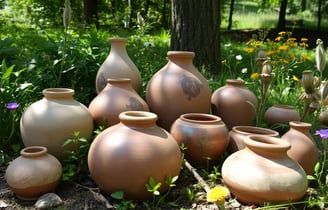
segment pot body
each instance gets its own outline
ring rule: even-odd
[[[150,108],[150,110],[158,115],[158,124],[168,131],[175,120],[179,118],[181,114],[190,113],[210,113],[210,103],[211,91],[207,81],[195,67],[192,62],[195,55],[193,52],[177,51],[169,51],[167,54],[169,59],[168,63],[151,78],[147,85],[146,92],[146,101]]]
[[[296,161],[304,168],[305,172],[309,175],[313,175],[315,165],[318,159],[318,151],[317,146],[312,137],[310,133],[310,130],[312,126],[310,123],[308,123],[297,121],[293,121],[289,122],[290,128],[284,135],[282,135],[281,139],[290,143],[292,148],[288,151],[287,155]]]
[[[252,126],[256,115],[257,101],[256,97],[253,92],[246,88],[243,80],[232,79],[228,79],[225,86],[221,87],[214,91],[211,97],[212,113],[220,117],[224,121],[230,131],[234,126],[242,125],[247,126]]]
[[[123,78],[130,78],[132,82],[132,87],[136,90],[137,94],[141,92],[141,75],[138,69],[129,56],[126,50],[126,46],[127,40],[126,38],[110,38],[109,41],[111,45],[111,49],[109,54],[99,69],[96,76],[96,89],[98,93],[107,86],[107,79],[112,78],[112,79]]]
[[[30,105],[24,112],[20,121],[20,129],[23,142],[26,147],[33,146],[43,146],[47,148],[48,152],[61,161],[66,157],[65,150],[77,150],[79,146],[78,144],[70,144],[65,147],[62,147],[63,143],[68,139],[73,137],[73,132],[80,132],[79,137],[88,139],[89,140],[92,134],[93,128],[93,120],[91,115],[87,108],[79,102],[73,99],[74,90],[65,88],[51,88],[43,90],[44,98]]]
[[[251,126],[234,126],[231,131],[229,131],[230,142],[229,145],[228,149],[229,153],[232,153],[245,148],[244,139],[248,136],[256,134],[257,135],[262,135],[275,137],[279,137],[279,133],[277,131],[266,128],[257,127]]]
[[[280,139],[281,138],[259,135],[250,135],[245,140],[246,148],[238,151],[230,155],[224,162],[222,166],[222,175],[224,182],[227,186],[232,194],[237,197],[237,199],[244,203],[251,204],[257,204],[261,205],[267,202],[277,203],[284,202],[290,202],[300,200],[305,194],[307,189],[308,183],[305,172],[301,166],[295,161],[287,156],[287,151],[290,147],[289,143]]]
[[[108,127],[116,124],[120,122],[118,115],[122,112],[131,110],[140,111],[149,111],[148,105],[146,103],[131,86],[131,79],[127,78],[121,78],[119,79],[107,79],[107,85],[90,103],[88,108],[93,118],[96,125],[98,126],[102,125]]]
[[[120,123],[106,129],[97,136],[91,145],[88,156],[88,164],[91,175],[94,180],[101,189],[108,193],[123,191],[125,199],[134,200],[144,200],[152,198],[152,193],[148,192],[144,184],[149,184],[149,180],[152,176],[156,183],[160,182],[162,185],[158,191],[162,192],[166,191],[169,187],[165,184],[169,176],[170,177],[178,176],[182,165],[182,160],[180,148],[172,136],[166,131],[156,125],[157,115],[151,112],[133,111],[126,111],[119,114]]]
[[[180,118],[175,121],[172,126],[170,132],[179,145],[183,145],[187,148],[184,151],[185,158],[193,165],[198,166],[205,166],[211,163],[215,163],[224,152],[225,152],[229,142],[229,138],[228,131],[226,126],[220,118],[214,115],[207,114],[201,113],[188,113],[180,116]]]
[[[301,118],[299,113],[297,111],[294,106],[278,104],[270,107],[267,110],[264,117],[267,124],[271,126],[277,123],[283,123],[287,124],[291,121],[300,121]]]
[[[47,153],[47,149],[45,147],[37,146],[31,146],[21,150],[21,156],[17,158],[10,164],[6,170],[5,177],[7,183],[9,187],[15,194],[19,198],[25,200],[36,200],[40,196],[46,193],[54,191],[60,181],[62,173],[62,167],[60,162],[53,156]]]

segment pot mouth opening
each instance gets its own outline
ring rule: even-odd
[[[234,131],[238,133],[239,133],[250,135],[254,135],[252,134],[259,135],[278,136],[279,136],[279,133],[276,131],[266,128],[250,126],[235,126],[231,129]]]
[[[292,128],[292,126],[297,127],[302,127],[309,128],[313,125],[312,124],[300,121],[290,121],[289,124]]]
[[[158,118],[158,116],[154,113],[146,111],[124,111],[119,114],[119,118],[121,122],[125,123],[134,122],[156,122],[156,121]]]
[[[272,106],[279,108],[291,109],[295,109],[295,106],[283,104],[277,104]]]
[[[28,157],[36,157],[47,153],[47,148],[42,146],[29,146],[31,147],[27,147],[21,150],[20,154],[23,156]]]
[[[43,95],[48,98],[57,98],[68,97],[72,97],[74,95],[75,91],[73,89],[67,88],[47,88],[42,91]]]
[[[188,114],[183,114],[180,116],[182,120],[189,121],[187,122],[204,123],[208,123],[217,122],[221,121],[221,118],[217,116],[209,114],[201,113],[186,113]]]
[[[291,148],[291,144],[286,141],[282,141],[280,138],[268,136],[258,135],[251,135],[246,138],[245,138],[244,142],[247,146],[248,147],[260,149],[266,149],[273,152],[276,151],[286,151]]]

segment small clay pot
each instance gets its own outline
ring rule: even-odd
[[[278,123],[284,123],[288,125],[289,122],[292,121],[300,121],[301,118],[295,107],[296,106],[278,104],[276,105],[274,105],[267,109],[267,110],[264,117],[266,122],[269,126],[271,126]]]
[[[6,170],[5,179],[9,187],[15,194],[19,198],[23,200],[36,200],[40,196],[46,193],[54,191],[60,181],[62,173],[62,167],[60,162],[53,156],[47,153],[47,148],[39,146],[32,146],[22,149],[20,153],[22,155],[17,158],[10,164]]]
[[[223,121],[217,116],[208,114],[198,113],[188,113],[180,116],[180,118],[175,121],[172,126],[170,132],[180,146],[183,144],[187,149],[183,151],[186,159],[194,166],[205,166],[209,164],[215,163],[224,152],[225,152],[229,142],[229,137],[227,128]]]

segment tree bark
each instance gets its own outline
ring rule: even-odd
[[[85,20],[87,24],[92,24],[92,23],[96,24],[97,28],[99,26],[97,10],[98,2],[97,0],[83,0],[83,10],[84,20]]]
[[[321,10],[322,0],[319,0],[318,3],[318,10],[317,17],[318,15],[317,24],[317,30],[319,33],[321,26]]]
[[[228,25],[227,29],[230,30],[231,30],[232,24],[232,19],[234,8],[234,0],[231,0],[230,5],[230,10],[229,14]]]
[[[210,70],[214,72],[219,72],[220,61],[220,0],[172,0],[172,21],[171,50],[182,51],[193,51],[196,55],[194,61],[195,66],[199,68],[204,65]]]
[[[279,18],[277,28],[281,30],[283,30],[285,27],[286,21],[285,17],[286,15],[286,11],[288,0],[281,0],[280,8],[279,13]]]

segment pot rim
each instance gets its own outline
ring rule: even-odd
[[[185,113],[180,116],[180,119],[188,122],[195,123],[204,124],[211,123],[215,123],[222,122],[222,119],[218,116],[210,114],[202,113]]]
[[[285,141],[283,141],[279,138],[270,136],[258,135],[248,135],[244,140],[245,145],[249,148],[253,148],[261,150],[268,150],[272,152],[279,151],[286,151],[290,149],[291,148],[291,144],[289,142]]]
[[[232,131],[234,131],[234,132],[246,135],[265,135],[275,137],[280,135],[279,132],[276,131],[268,128],[265,128],[253,126],[234,126],[233,128],[232,126]]]
[[[156,122],[158,118],[157,114],[151,112],[145,111],[134,111],[129,110],[131,111],[125,111],[120,113],[119,116],[120,121],[125,124],[143,124],[154,123]]]
[[[27,147],[21,150],[20,153],[22,156],[30,158],[33,158],[45,155],[46,153],[47,155],[47,151],[48,151],[46,147],[42,146],[31,146]]]
[[[74,95],[75,91],[73,89],[69,88],[47,88],[42,91],[43,95],[47,98],[63,98],[72,97]]]

